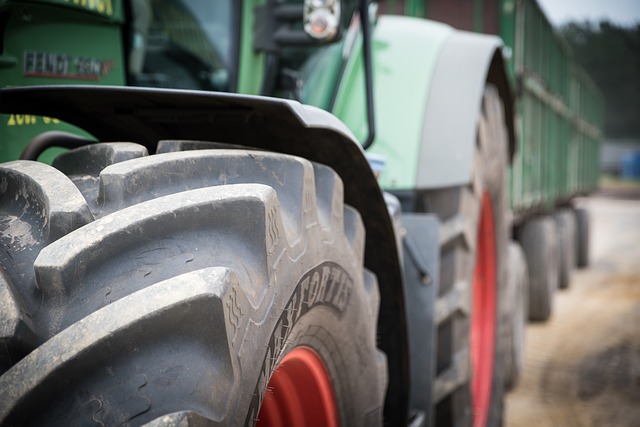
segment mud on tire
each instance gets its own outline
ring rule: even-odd
[[[68,153],[55,164],[69,176],[47,165],[24,161],[0,164],[2,271],[0,278],[1,386],[0,425],[161,425],[186,421],[190,425],[254,425],[262,401],[271,395],[266,383],[284,356],[297,347],[311,348],[321,359],[332,384],[337,420],[343,425],[380,425],[386,381],[385,356],[376,349],[376,328],[379,298],[375,277],[363,270],[364,230],[358,213],[342,203],[342,182],[331,169],[290,156],[234,150],[205,150],[146,156],[146,150],[132,144],[99,144]],[[77,167],[79,158],[89,167]]]

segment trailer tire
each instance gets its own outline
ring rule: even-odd
[[[560,289],[566,289],[570,286],[571,276],[576,264],[576,219],[574,213],[568,209],[560,209],[554,216],[556,224],[558,240],[559,272],[559,280],[558,285]]]
[[[552,217],[544,216],[531,219],[522,226],[519,240],[525,254],[529,276],[529,321],[546,321],[551,317],[553,309],[553,302],[555,291],[558,287],[559,268],[556,226]]]
[[[576,224],[576,265],[580,268],[588,267],[589,263],[589,244],[590,240],[589,211],[585,208],[581,207],[577,207],[574,209]]]
[[[524,362],[525,340],[526,325],[528,317],[528,274],[526,261],[521,246],[512,240],[509,244],[509,276],[506,301],[511,309],[506,311],[507,336],[504,342],[506,347],[504,368],[505,374],[505,386],[507,390],[512,390],[518,383]]]
[[[68,177],[48,165],[22,161],[0,165],[3,199],[17,202],[0,204],[1,243],[18,258],[28,245],[38,257],[18,264],[1,257],[4,272],[0,277],[2,352],[8,368],[0,377],[0,424],[85,426],[89,424],[118,425],[254,425],[259,416],[261,425],[307,425],[311,421],[331,425],[381,425],[386,382],[386,358],[376,347],[376,329],[379,298],[375,276],[363,269],[364,230],[359,213],[342,203],[342,182],[330,168],[291,156],[233,150],[203,152],[174,153],[138,158],[105,167],[99,175],[98,192],[82,185],[85,196],[97,195],[97,202],[87,203]],[[51,230],[51,237],[41,238],[42,230]]]
[[[422,197],[422,209],[438,215],[442,223],[440,237],[441,251],[440,285],[436,307],[436,321],[438,330],[436,380],[434,389],[435,425],[468,425],[497,426],[502,424],[503,410],[504,381],[502,368],[505,331],[504,318],[506,309],[504,298],[507,276],[507,175],[507,139],[503,105],[495,86],[489,85],[485,89],[479,123],[471,183],[459,187],[427,191]]]

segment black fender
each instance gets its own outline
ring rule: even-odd
[[[30,114],[54,117],[84,129],[101,141],[127,141],[145,145],[152,154],[159,140],[171,139],[213,141],[295,155],[332,167],[343,179],[346,202],[361,213],[366,229],[365,266],[377,275],[380,289],[380,311],[378,325],[379,347],[387,354],[390,380],[385,405],[385,419],[391,425],[406,425],[409,395],[409,370],[408,337],[401,265],[392,222],[378,184],[364,155],[362,148],[343,123],[327,112],[292,101],[271,98],[223,93],[103,86],[36,86],[0,90],[0,112],[7,114]]]
[[[437,352],[437,334],[435,320],[435,314],[439,283],[440,261],[439,229],[440,223],[435,214],[413,213],[403,213],[400,220],[403,237],[404,282],[410,342],[410,375],[411,379],[410,398],[410,408],[415,417],[410,426],[434,426],[435,418],[433,399],[433,386],[436,376]]]

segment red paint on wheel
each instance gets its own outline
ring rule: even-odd
[[[293,426],[316,427],[337,427],[339,423],[333,388],[328,372],[321,358],[315,351],[308,347],[298,347],[286,355],[276,368],[269,382],[260,411],[258,418],[257,426],[264,427]]]
[[[494,221],[492,205],[489,194],[485,192],[482,198],[482,206],[478,234],[476,263],[473,280],[473,301],[471,323],[471,344],[472,392],[474,415],[474,427],[482,427],[486,425],[490,408],[494,361],[496,324],[496,255]]]

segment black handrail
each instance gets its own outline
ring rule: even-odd
[[[48,148],[57,147],[72,149],[78,148],[95,142],[94,140],[88,139],[68,132],[56,131],[48,131],[37,136],[26,145],[19,158],[21,160],[37,160],[40,155]]]
[[[372,53],[371,46],[371,26],[369,16],[368,0],[360,0],[360,13],[362,25],[363,39],[363,54],[365,73],[365,86],[367,110],[368,134],[366,139],[362,145],[365,150],[371,146],[375,138],[375,115],[373,89]]]

